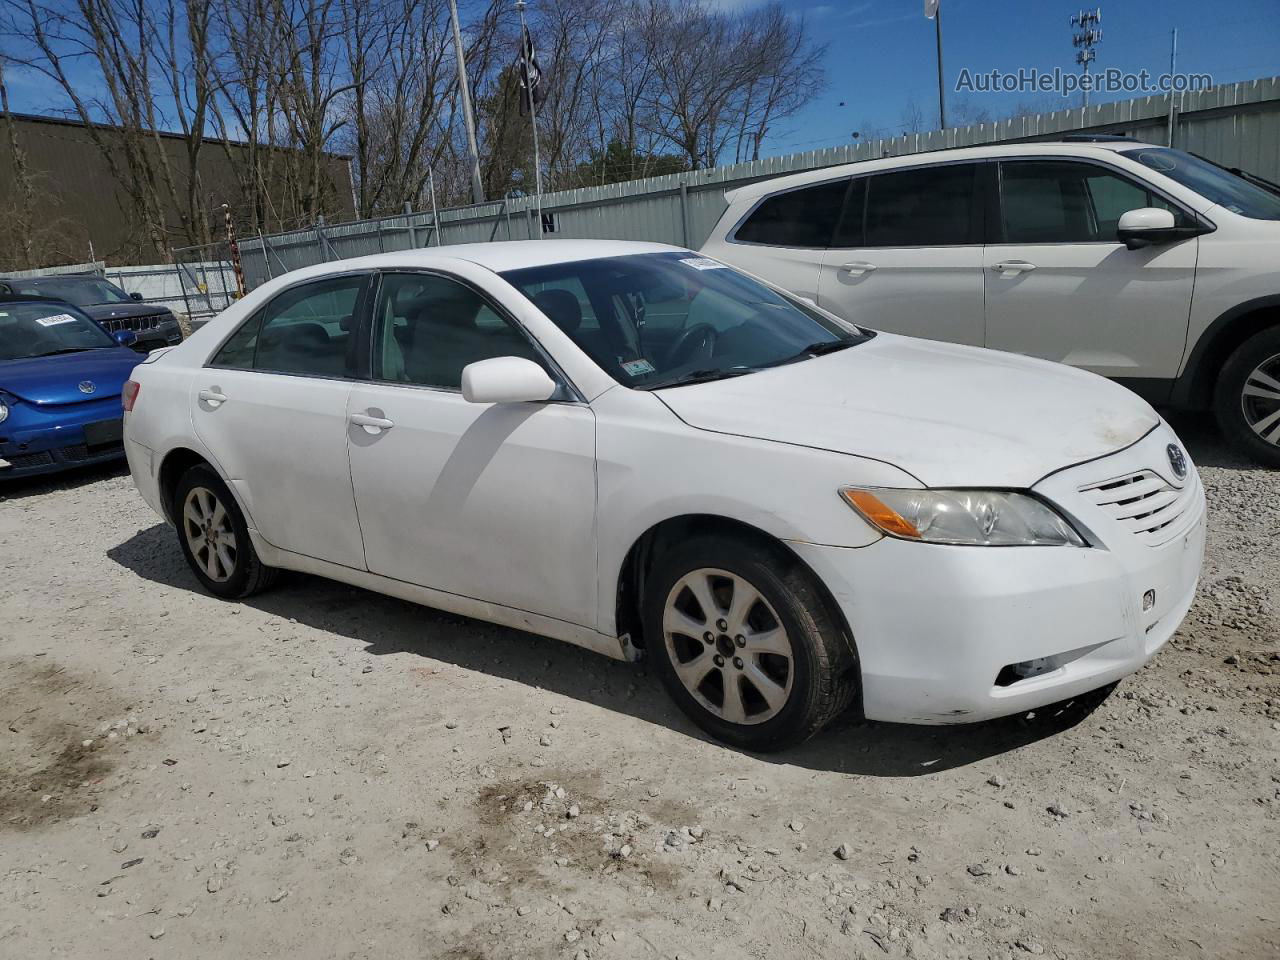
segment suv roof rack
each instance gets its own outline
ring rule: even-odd
[[[1136,143],[1141,142],[1136,138],[1124,135],[1104,134],[1072,134],[1061,137],[1061,142],[1075,142],[1079,143],[1098,142],[1131,142]]]

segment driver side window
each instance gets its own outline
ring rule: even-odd
[[[462,370],[470,363],[496,357],[517,356],[545,365],[527,335],[494,310],[478,292],[455,280],[435,274],[384,274],[375,316],[373,378],[382,381],[457,390],[461,387]]]

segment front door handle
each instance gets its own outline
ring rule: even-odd
[[[1030,262],[1023,260],[1009,260],[997,262],[991,265],[991,269],[996,272],[1018,274],[1031,271],[1036,269],[1036,265]]]
[[[874,271],[878,268],[875,264],[864,261],[855,261],[847,263],[841,265],[840,270],[856,275],[863,275]]]
[[[228,400],[227,396],[220,392],[218,388],[214,387],[213,388],[203,389],[198,392],[198,398],[215,408]]]
[[[387,418],[353,412],[349,417],[350,422],[354,425],[362,427],[366,433],[373,435],[391,429],[395,422]]]

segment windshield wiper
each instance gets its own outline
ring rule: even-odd
[[[45,357],[86,351],[92,349],[100,349],[89,347],[69,347],[35,355],[37,357]]]
[[[671,380],[661,381],[657,383],[640,385],[640,389],[650,390],[676,386],[681,386],[709,382],[736,377],[755,372],[755,368],[749,367],[733,367],[735,368],[702,369],[691,371]]]
[[[836,340],[824,341],[812,343],[797,353],[780,361],[779,365],[798,361],[812,357],[824,355],[853,346],[863,341],[855,339],[840,339]]]

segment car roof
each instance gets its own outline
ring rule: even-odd
[[[334,261],[303,268],[281,276],[298,280],[324,276],[337,271],[440,267],[447,268],[449,264],[464,261],[498,272],[602,258],[654,253],[692,252],[684,248],[649,241],[544,239],[537,240],[481,242],[428,247]]]
[[[1111,138],[1105,139],[1068,135],[1058,140],[1023,143],[988,144],[898,155],[815,169],[759,181],[727,192],[726,197],[731,203],[743,200],[751,200],[788,188],[835,179],[850,175],[942,163],[948,163],[1009,157],[1062,156],[1103,157],[1134,148],[1163,148],[1158,145],[1127,138]]]

